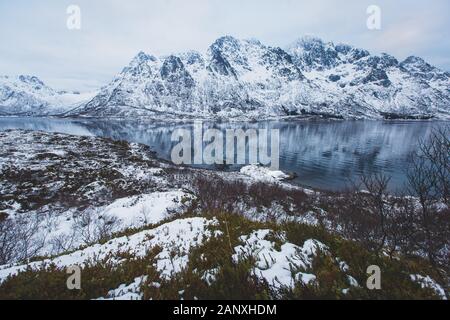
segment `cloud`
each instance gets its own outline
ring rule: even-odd
[[[443,13],[450,8],[447,4],[443,5],[436,2],[436,6],[405,6],[398,8],[399,12],[396,14],[389,13],[395,10],[389,7],[385,8],[383,27],[381,31],[372,33],[371,36],[366,38],[366,46],[370,47],[379,52],[385,52],[404,58],[410,55],[416,55],[423,56],[435,64],[439,65],[445,69],[449,69],[449,64],[440,64],[448,54],[449,47],[444,30],[448,27],[447,19]]]
[[[301,0],[132,0],[125,2],[121,0],[65,0],[57,1],[47,0],[35,1],[17,0],[0,2],[0,38],[2,42],[0,49],[0,72],[8,74],[35,74],[59,89],[87,90],[106,83],[129,62],[136,53],[141,50],[157,55],[194,49],[204,51],[218,37],[227,34],[242,38],[256,38],[269,45],[284,46],[305,34],[313,34],[330,41],[349,43],[376,52],[387,52],[402,57],[411,54],[424,56],[428,61],[448,70],[450,66],[448,57],[449,47],[446,32],[450,28],[446,16],[450,8],[448,0],[435,0],[432,7],[424,1],[354,0],[339,1],[327,0],[306,1]],[[366,8],[374,3],[382,8],[382,31],[371,31],[366,28]],[[72,3],[81,7],[82,23],[80,31],[70,31],[66,28],[67,8]]]

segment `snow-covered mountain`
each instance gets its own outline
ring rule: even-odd
[[[205,54],[190,52],[160,58],[140,52],[128,66],[90,102],[80,107],[73,114],[92,116],[125,116],[161,113],[185,116],[263,118],[268,117],[307,114],[318,114],[348,118],[413,117],[448,117],[450,113],[450,75],[428,64],[420,58],[410,57],[402,62],[386,54],[375,56],[364,50],[341,44],[326,43],[316,38],[304,38],[285,49],[269,47],[255,40],[240,40],[227,36],[219,39],[213,43]]]
[[[85,105],[80,107],[76,114],[95,116],[126,116],[140,114],[170,113],[183,116],[190,115],[235,117],[249,114],[257,118],[285,113],[284,109],[289,110],[297,110],[292,102],[298,100],[294,95],[302,95],[302,87],[311,90],[311,86],[286,52],[278,48],[267,47],[256,41],[242,41],[229,37],[223,37],[211,45],[207,53],[190,52],[158,58],[141,52],[133,60],[109,85],[105,86],[95,98]]]
[[[296,64],[310,81],[318,85],[323,91],[334,94],[333,101],[324,101],[324,107],[318,110],[326,113],[357,117],[361,116],[378,117],[425,117],[429,116],[448,117],[450,113],[450,74],[430,65],[420,58],[412,56],[401,62],[389,54],[371,55],[368,51],[341,44],[325,43],[320,39],[308,37],[300,40],[292,45],[287,49]]]
[[[115,117],[149,116],[259,119],[284,116],[317,115],[345,118],[427,118],[431,117],[450,118],[450,74],[430,65],[419,57],[410,57],[401,62],[388,54],[372,55],[367,51],[343,44],[326,43],[317,38],[307,37],[301,39],[284,49],[267,46],[256,40],[240,40],[227,36],[218,39],[203,53],[192,51],[175,55],[158,57],[141,52],[108,85],[104,86],[94,98],[65,114],[70,116]]]
[[[76,107],[83,103],[92,99],[95,93],[82,94],[78,92],[66,92],[56,91],[43,83],[41,80],[34,76],[21,75],[17,77],[0,76],[0,115],[55,115],[60,114]]]

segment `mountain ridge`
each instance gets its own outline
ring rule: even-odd
[[[5,116],[11,115],[38,116],[46,116],[62,114],[71,108],[75,108],[87,100],[91,99],[95,94],[95,92],[86,93],[61,91],[57,91],[47,85],[36,76],[24,75],[20,75],[15,77],[7,76],[0,76],[0,115]]]
[[[141,51],[132,60],[111,82],[101,88],[92,99],[61,111],[58,115],[89,117],[102,117],[169,116],[185,118],[194,117],[232,119],[262,119],[278,117],[319,115],[329,117],[349,119],[412,118],[450,118],[450,74],[431,65],[419,57],[411,56],[401,62],[389,54],[371,55],[369,51],[348,45],[324,41],[316,37],[303,37],[284,48],[267,46],[257,40],[240,40],[230,36],[224,36],[213,42],[205,53],[191,51],[159,57]],[[0,106],[7,96],[2,98],[0,81]],[[39,110],[46,110],[45,106],[34,107]],[[0,108],[0,112],[7,112],[6,108]]]

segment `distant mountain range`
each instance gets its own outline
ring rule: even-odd
[[[17,77],[0,76],[0,115],[18,115],[33,116],[54,115],[61,114],[82,104],[87,102],[95,96],[95,93],[86,93],[57,91],[44,84],[41,80],[34,76],[21,75]]]
[[[350,119],[357,118],[450,118],[450,74],[430,65],[421,58],[412,56],[401,62],[389,54],[371,55],[368,51],[343,44],[328,43],[313,37],[302,38],[285,49],[267,46],[256,40],[240,40],[226,35],[215,41],[205,53],[193,51],[170,56],[158,57],[141,52],[108,84],[92,95],[56,92],[35,77],[23,76],[16,78],[0,77],[0,115],[51,115],[97,117],[131,117],[142,116],[188,118],[193,117],[210,118],[261,119],[291,116],[318,116]]]

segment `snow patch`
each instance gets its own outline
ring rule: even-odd
[[[147,276],[141,276],[143,277],[138,277],[134,279],[134,281],[130,284],[122,284],[117,288],[108,292],[108,296],[96,299],[97,300],[142,300],[143,295],[140,291],[141,286],[147,280]]]
[[[435,281],[429,276],[424,276],[417,274],[413,275],[409,275],[412,281],[420,284],[422,288],[429,288],[434,290],[438,296],[440,296],[442,300],[447,300],[447,298],[445,294],[445,290]]]
[[[303,272],[311,268],[313,259],[320,251],[328,251],[327,246],[316,240],[310,239],[306,241],[301,247],[291,243],[283,243],[278,250],[275,243],[265,239],[273,232],[270,230],[258,230],[247,236],[243,236],[239,239],[246,244],[234,248],[235,253],[232,259],[237,262],[248,257],[254,257],[256,262],[253,271],[259,278],[266,280],[269,284],[278,289],[282,287],[294,287],[296,280],[305,283],[310,283],[315,280],[315,275]],[[284,237],[282,234],[279,238],[281,241]]]
[[[240,171],[241,173],[250,177],[258,181],[266,182],[270,182],[272,183],[284,180],[289,178],[289,175],[288,175],[281,171],[277,170],[273,171],[268,168],[262,166],[256,165],[250,165],[243,167]]]
[[[181,202],[185,199],[191,199],[191,196],[184,192],[180,191],[171,191],[167,192],[157,192],[124,198],[114,201],[111,205],[107,206],[103,212],[105,214],[113,216],[121,220],[122,224],[128,227],[139,227],[145,225],[157,223],[169,217],[170,212],[179,210]]]
[[[65,268],[72,265],[77,265],[82,267],[90,261],[97,261],[105,259],[114,264],[119,264],[124,261],[117,257],[122,253],[130,254],[136,257],[144,257],[152,249],[156,247],[160,248],[161,252],[155,257],[155,266],[163,277],[169,278],[174,274],[180,271],[187,265],[189,251],[194,247],[201,245],[204,241],[213,236],[207,228],[218,223],[216,219],[209,220],[196,217],[197,218],[179,219],[162,225],[154,229],[140,232],[130,236],[126,236],[113,239],[104,244],[96,244],[81,250],[76,251],[70,254],[60,256],[53,259],[48,259],[21,265],[8,265],[0,266],[0,283],[4,281],[9,277],[24,271],[28,268],[35,270],[39,270],[44,268],[50,264],[53,264],[60,268]]]

